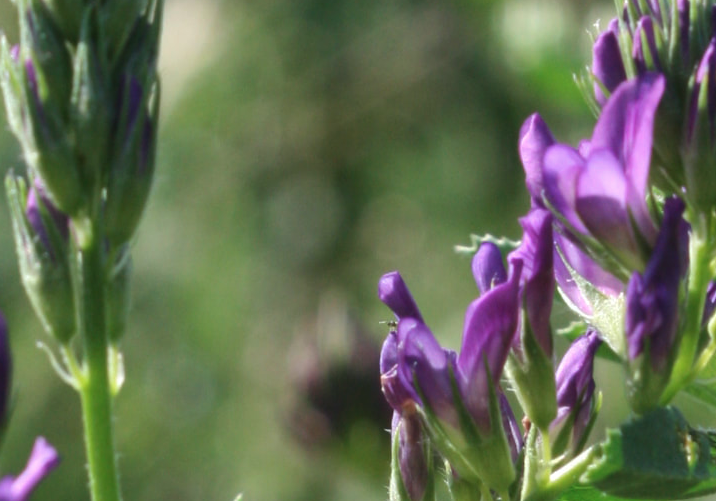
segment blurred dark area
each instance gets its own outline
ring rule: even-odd
[[[125,500],[232,500],[242,490],[246,501],[383,500],[387,494],[390,413],[379,392],[378,355],[391,313],[376,299],[376,283],[382,273],[399,268],[431,326],[443,344],[457,348],[465,308],[476,294],[467,259],[454,253],[452,246],[469,242],[469,233],[489,233],[519,238],[517,218],[529,208],[516,144],[521,121],[538,109],[561,140],[573,143],[588,134],[593,121],[571,77],[588,63],[594,21],[605,25],[613,9],[613,2],[432,0],[167,0],[162,55],[163,103],[157,173],[153,194],[134,247],[133,301],[124,346],[127,380],[117,402],[116,428]],[[42,484],[34,500],[87,500],[79,406],[77,396],[54,375],[36,341],[47,342],[20,286],[6,205],[0,203],[0,307],[9,319],[15,362],[15,410],[0,458],[0,472],[18,472],[37,433],[45,435],[62,453],[63,464]],[[23,170],[19,150],[6,125],[0,133],[0,167]],[[14,5],[0,3],[1,26],[11,40],[17,40]]]

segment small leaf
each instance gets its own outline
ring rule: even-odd
[[[638,499],[676,499],[703,495],[716,491],[716,469],[709,433],[691,428],[678,410],[673,407],[657,409],[641,417],[629,421],[619,428],[607,431],[607,440],[600,445],[602,455],[586,472],[582,479],[583,483],[592,485],[610,495]]]

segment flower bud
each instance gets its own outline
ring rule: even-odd
[[[594,397],[595,386],[593,375],[593,363],[596,352],[601,342],[595,330],[589,330],[571,344],[561,361],[555,375],[557,391],[557,416],[551,424],[552,433],[557,433],[558,437],[553,446],[553,453],[562,454],[566,449],[570,449],[572,453],[578,453],[587,438],[586,434],[594,418]]]
[[[670,363],[677,354],[675,348],[677,331],[679,323],[679,299],[682,282],[688,266],[688,224],[683,220],[684,204],[680,199],[673,197],[666,201],[662,226],[654,252],[643,274],[635,272],[629,282],[626,294],[626,335],[630,364],[632,368],[628,386],[628,396],[633,409],[639,414],[658,404],[664,387],[668,383]]]
[[[104,55],[99,52],[102,46],[100,38],[97,8],[87,8],[83,20],[79,40],[74,57],[74,75],[70,105],[70,123],[74,133],[74,140],[82,179],[87,191],[97,197],[99,189],[108,161],[112,119],[107,66],[104,60]]]
[[[489,241],[481,244],[472,261],[472,271],[479,290],[480,294],[484,294],[495,286],[507,281],[507,274],[503,262],[502,254],[497,246]]]
[[[158,88],[156,93],[150,95],[149,89],[142,88],[137,80],[132,77],[124,79],[124,85],[116,129],[108,180],[104,215],[106,235],[113,246],[118,246],[128,241],[134,234],[145,207],[153,179],[156,147],[156,131],[159,101]]]
[[[67,214],[74,215],[81,209],[84,197],[77,163],[69,132],[63,118],[53,106],[46,106],[41,98],[42,76],[36,69],[32,61],[28,60],[22,65],[25,101],[25,111],[30,123],[31,137],[22,140],[25,158],[30,168],[41,177],[49,197],[58,208]]]
[[[66,119],[72,81],[72,65],[69,51],[61,32],[54,21],[43,0],[23,0],[19,3],[20,15],[21,44],[20,57],[26,61],[31,61],[37,74],[38,86],[37,92],[45,108],[52,108],[53,112],[58,114],[61,120]]]
[[[102,32],[105,34],[105,38],[110,54],[118,54],[121,50],[140,16],[155,3],[148,0],[125,0],[123,1],[105,2],[101,7]]]
[[[398,412],[394,412],[391,430],[392,446],[390,501],[427,501],[435,498],[432,453],[417,413],[407,413],[401,416]]]
[[[522,265],[516,262],[507,281],[494,287],[472,303],[466,313],[462,347],[459,355],[442,348],[423,321],[405,314],[420,315],[402,279],[394,272],[383,277],[379,286],[380,298],[389,305],[399,319],[397,331],[391,332],[384,346],[381,358],[383,391],[394,410],[403,414],[415,409],[423,416],[433,444],[446,458],[458,474],[467,481],[482,482],[497,490],[506,490],[515,478],[513,462],[519,444],[514,438],[513,416],[503,413],[504,403],[500,399],[501,391],[497,385],[517,328],[519,282]]]
[[[37,179],[28,194],[23,180],[10,172],[6,178],[6,189],[11,211],[13,229],[20,268],[21,279],[35,311],[46,331],[61,343],[66,344],[76,332],[76,321],[74,313],[74,299],[68,257],[68,218],[54,207]]]
[[[514,344],[513,355],[508,359],[506,369],[517,395],[518,399],[528,418],[541,430],[545,430],[556,414],[552,353],[553,347],[550,317],[555,286],[553,258],[552,216],[548,210],[533,207],[528,214],[520,220],[524,230],[522,244],[508,256],[508,261],[523,263],[520,288],[521,312],[518,342]]]

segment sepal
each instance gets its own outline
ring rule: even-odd
[[[392,444],[391,473],[389,491],[389,501],[435,501],[435,482],[434,459],[429,440],[425,435],[418,414],[412,413],[401,417],[398,413],[394,413],[392,432]]]
[[[107,187],[107,195],[105,209],[105,227],[107,237],[113,246],[118,246],[130,240],[136,230],[144,210],[152,184],[154,174],[159,103],[160,98],[158,82],[153,88],[142,88],[134,78],[129,78],[125,84],[121,110],[115,140]]]
[[[108,160],[112,118],[112,107],[107,78],[109,73],[102,49],[104,45],[101,34],[96,8],[86,8],[74,60],[74,77],[70,105],[70,122],[75,134],[75,143],[77,154],[81,161],[80,165],[82,178],[87,193],[98,194]]]
[[[73,292],[69,262],[67,258],[68,247],[41,196],[37,197],[40,219],[45,230],[48,242],[43,241],[43,236],[33,226],[26,215],[28,192],[24,180],[10,172],[7,176],[5,182],[22,282],[33,307],[45,330],[62,344],[67,344],[76,332],[76,323]]]
[[[484,484],[489,488],[499,492],[506,492],[517,477],[513,462],[513,453],[503,426],[503,416],[500,403],[500,397],[491,381],[489,399],[490,429],[487,433],[480,431],[461,399],[454,376],[452,375],[454,405],[459,421],[458,429],[439,419],[429,405],[419,408],[433,443],[450,464],[461,480],[476,485]]]
[[[507,375],[516,393],[520,405],[531,422],[541,430],[547,430],[557,413],[556,390],[552,358],[543,351],[526,319],[526,315],[523,315],[522,329],[520,343],[521,350],[519,354],[511,353],[506,364]]]

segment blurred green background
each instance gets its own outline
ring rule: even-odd
[[[153,196],[134,246],[134,288],[129,331],[123,343],[128,378],[117,402],[116,425],[125,500],[231,500],[242,490],[247,501],[300,500],[385,500],[388,475],[389,410],[380,397],[377,355],[390,313],[375,297],[377,279],[386,271],[400,268],[430,324],[444,344],[457,348],[465,308],[476,294],[467,259],[453,253],[453,244],[468,243],[471,231],[519,237],[517,218],[529,208],[516,146],[520,124],[538,109],[560,140],[573,143],[588,135],[593,121],[571,77],[589,63],[592,23],[611,18],[614,3],[561,0],[167,0],[161,62],[164,90],[157,173]],[[46,339],[20,287],[6,205],[0,203],[0,306],[9,319],[15,362],[15,411],[0,458],[0,472],[18,472],[37,434],[44,434],[61,452],[64,462],[39,488],[36,500],[87,500],[78,398],[52,372],[36,341]],[[0,169],[23,169],[18,147],[5,125],[0,130]],[[17,40],[14,6],[0,2],[0,24],[11,40]],[[624,412],[607,407],[604,420],[618,422]],[[607,389],[607,401],[624,398],[619,386]],[[613,366],[599,367],[598,381],[605,381]]]

